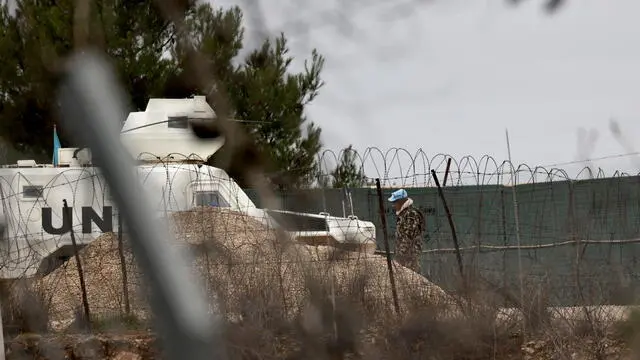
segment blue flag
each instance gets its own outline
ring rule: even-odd
[[[61,146],[60,141],[58,137],[57,132],[55,125],[54,124],[53,141],[53,158],[52,162],[53,166],[58,166],[59,159],[58,158],[58,149],[62,147]]]

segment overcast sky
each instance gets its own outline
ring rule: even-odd
[[[430,156],[443,152],[457,157],[490,155],[500,160],[507,159],[505,128],[510,132],[513,161],[534,166],[559,164],[573,174],[586,164],[563,165],[587,158],[607,158],[592,163],[610,174],[617,170],[636,173],[640,170],[639,157],[619,155],[640,150],[640,40],[639,1],[635,0],[572,0],[554,17],[543,14],[540,0],[529,0],[516,7],[506,5],[506,0],[404,0],[394,1],[370,0],[221,0],[214,3],[219,6],[240,5],[245,11],[249,47],[256,45],[264,29],[274,35],[283,30],[291,42],[292,54],[301,60],[315,47],[326,57],[325,86],[320,95],[308,109],[308,116],[323,128],[325,147],[338,150],[352,143],[357,149],[403,147],[413,153],[420,149]],[[611,134],[608,123],[615,117],[628,143],[625,147]],[[580,147],[578,135],[581,130],[597,134],[596,141]]]
[[[428,154],[447,153],[458,157],[466,155],[481,156],[487,154],[502,160],[507,158],[505,128],[509,130],[514,162],[536,165],[549,165],[591,158],[615,156],[640,149],[640,70],[640,20],[640,3],[636,0],[572,0],[555,16],[546,16],[541,9],[541,1],[530,0],[517,7],[507,6],[504,0],[359,1],[351,0],[348,6],[335,1],[271,0],[262,2],[259,18],[256,11],[247,8],[249,0],[226,0],[215,4],[237,3],[246,10],[250,40],[254,40],[256,30],[266,28],[274,33],[282,30],[292,41],[293,54],[302,58],[315,46],[327,59],[324,75],[326,86],[308,111],[309,117],[323,127],[325,147],[336,150],[352,143],[358,150],[373,146],[382,148],[403,147],[413,152],[421,148]],[[593,162],[610,173],[617,169],[638,173],[638,162],[634,157],[624,156]],[[608,122],[614,117],[632,145],[625,148],[611,133]],[[597,140],[579,148],[577,133],[597,130]],[[576,172],[577,166],[562,165],[570,171]]]

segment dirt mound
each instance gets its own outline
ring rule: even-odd
[[[179,244],[188,245],[194,252],[193,270],[203,278],[209,290],[215,290],[225,313],[235,316],[247,313],[247,307],[262,303],[291,315],[297,313],[307,297],[309,279],[330,285],[338,295],[358,292],[361,301],[369,306],[383,306],[392,308],[391,288],[385,258],[363,252],[344,251],[325,246],[309,246],[279,239],[275,231],[264,226],[259,221],[240,213],[212,208],[201,208],[172,214],[171,227]],[[107,316],[124,313],[125,290],[117,237],[109,232],[100,237],[80,253],[92,316]],[[57,327],[71,322],[81,305],[80,283],[75,260],[73,258],[63,266],[38,281],[38,285],[50,298],[52,320]],[[444,291],[418,274],[394,262],[399,299],[417,298],[441,302],[448,298]],[[147,309],[146,293],[141,274],[124,239],[124,254],[128,293],[132,310],[143,316]]]

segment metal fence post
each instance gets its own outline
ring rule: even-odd
[[[81,261],[79,255],[79,251],[77,245],[73,228],[70,228],[70,234],[74,255],[75,260],[79,278],[81,290],[81,296],[82,300],[85,319],[86,323],[81,324],[87,327],[86,330],[91,331],[91,319],[86,287]],[[67,200],[63,198],[63,208],[69,219],[73,219],[73,215],[71,210],[68,206]]]
[[[400,312],[399,303],[393,270],[393,266],[391,258],[388,236],[387,228],[386,217],[384,210],[384,206],[382,192],[379,178],[376,178],[376,184],[377,192],[381,222],[385,247],[386,257],[391,287],[395,311],[398,315]]]

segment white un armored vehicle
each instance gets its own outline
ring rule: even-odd
[[[137,170],[144,188],[154,200],[159,216],[172,212],[188,210],[198,206],[217,206],[245,213],[271,226],[288,225],[284,230],[301,241],[316,242],[320,239],[329,243],[363,247],[372,253],[375,248],[375,228],[373,224],[353,217],[336,217],[325,214],[310,214],[271,210],[258,209],[233,179],[220,169],[206,165],[201,161],[222,147],[224,140],[204,141],[195,139],[189,126],[189,119],[215,119],[215,114],[202,95],[186,99],[150,99],[145,112],[131,112],[121,130],[121,140],[133,157],[140,161]],[[109,191],[98,167],[93,166],[89,149],[58,148],[58,164],[38,164],[33,160],[26,159],[0,168],[0,218],[4,220],[4,236],[0,241],[1,263],[0,278],[13,278],[46,273],[62,263],[72,255],[71,229],[79,246],[86,245],[105,232],[116,231],[118,222]],[[65,199],[73,216],[64,216],[63,205]]]

